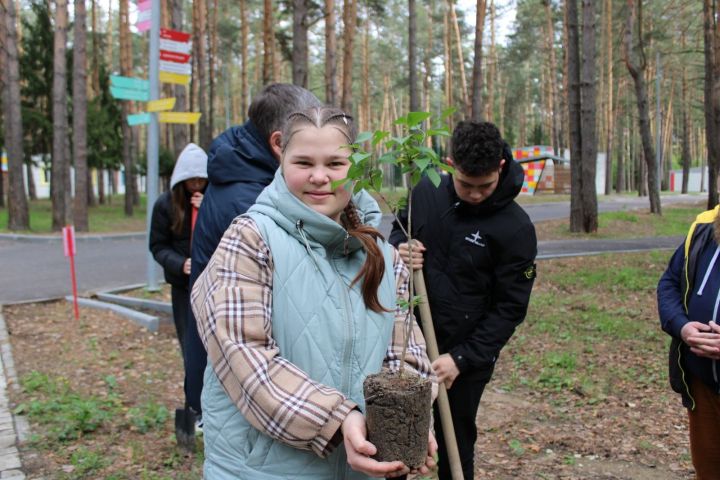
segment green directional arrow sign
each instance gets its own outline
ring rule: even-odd
[[[110,90],[113,97],[120,100],[149,101],[149,90],[139,90],[123,88],[112,86],[110,86]]]
[[[126,89],[141,90],[149,90],[149,81],[144,79],[114,75],[110,75],[111,85],[117,87]]]
[[[130,126],[134,126],[144,124],[149,124],[151,120],[151,113],[142,112],[141,113],[133,114],[127,116],[127,121]]]

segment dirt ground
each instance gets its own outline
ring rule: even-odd
[[[3,312],[8,328],[17,375],[21,383],[33,371],[42,372],[52,379],[66,379],[72,390],[86,397],[108,399],[112,394],[119,398],[117,408],[113,408],[114,418],[106,419],[98,429],[73,441],[51,441],[43,438],[49,428],[30,419],[32,437],[21,449],[23,468],[29,479],[50,478],[111,478],[122,479],[201,478],[201,469],[194,455],[188,455],[176,448],[174,437],[174,409],[183,406],[183,380],[181,355],[172,324],[164,322],[159,332],[153,333],[112,312],[82,308],[80,323],[74,320],[69,302],[52,302],[48,303],[4,307]],[[169,414],[158,428],[144,432],[139,427],[137,410],[154,403],[164,406]],[[73,471],[82,469],[74,454],[80,448],[99,453],[104,459],[100,464],[104,466],[82,475]],[[27,404],[38,398],[36,394],[24,392],[17,393],[9,389],[13,405]]]
[[[592,265],[582,258],[541,262],[528,317],[501,355],[492,381],[487,387],[477,419],[476,479],[614,479],[663,480],[692,478],[687,438],[687,419],[676,395],[667,388],[665,368],[666,336],[658,329],[653,286],[664,266],[664,254],[593,257]],[[48,441],[48,425],[30,418],[33,438],[20,449],[27,478],[192,479],[201,478],[201,455],[185,454],[175,447],[172,413],[182,402],[182,365],[172,325],[166,322],[159,333],[152,333],[113,313],[82,308],[82,322],[73,320],[69,303],[58,302],[4,307],[18,378],[23,379],[35,370],[54,378],[64,378],[74,391],[100,398],[118,397],[118,409],[97,429],[71,441]],[[165,406],[171,415],[155,428],[142,432],[131,413],[150,401]],[[103,459],[91,473],[84,473],[77,459],[78,451],[97,452]],[[36,392],[14,393],[10,390],[13,405],[27,405],[38,397]],[[613,273],[611,289],[594,274],[600,266]],[[553,351],[570,352],[566,358],[547,357]],[[582,270],[590,273],[572,277]]]

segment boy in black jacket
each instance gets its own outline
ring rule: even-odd
[[[514,200],[521,190],[524,178],[522,167],[514,159],[496,126],[487,122],[461,121],[453,132],[451,157],[447,162],[456,168],[453,176],[444,176],[437,189],[425,178],[412,192],[413,269],[423,268],[440,354],[432,366],[447,389],[465,480],[473,479],[474,444],[477,436],[475,420],[482,392],[490,379],[500,351],[525,317],[536,272],[534,263],[537,247],[535,229],[527,214]],[[410,265],[407,238],[396,222],[389,241],[398,247],[406,263]],[[443,436],[439,434],[439,480],[451,479]],[[400,221],[407,225],[407,210],[400,213]],[[436,408],[436,426],[440,422]]]

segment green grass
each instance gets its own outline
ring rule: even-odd
[[[89,230],[93,233],[124,232],[137,232],[146,230],[146,196],[141,194],[140,205],[134,207],[132,217],[127,217],[124,212],[124,196],[116,195],[108,198],[110,202],[103,205],[97,205],[88,209],[89,221]],[[29,212],[30,220],[30,231],[11,231],[7,229],[8,219],[8,212],[7,208],[0,209],[0,233],[19,233],[48,234],[53,233],[51,228],[52,222],[52,205],[49,199],[31,200]]]
[[[651,252],[642,254],[602,255],[588,259],[559,260],[538,263],[539,278],[533,293],[526,321],[518,330],[507,349],[513,366],[505,379],[504,388],[512,389],[522,386],[539,393],[555,394],[563,392],[574,392],[580,403],[595,404],[613,392],[618,382],[657,386],[665,383],[665,363],[651,358],[665,358],[666,336],[661,330],[653,307],[656,285],[669,257],[669,252]]]

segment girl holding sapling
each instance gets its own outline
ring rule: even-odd
[[[202,396],[205,448],[205,479],[364,479],[368,477],[398,477],[411,471],[401,462],[379,462],[371,458],[376,448],[366,439],[363,390],[363,378],[385,366],[395,370],[399,366],[407,311],[397,306],[397,298],[408,298],[408,271],[397,252],[377,232],[382,213],[373,198],[363,190],[353,196],[351,185],[336,188],[336,182],[345,178],[351,165],[349,144],[355,142],[354,120],[339,109],[324,107],[291,114],[282,136],[282,160],[274,181],[263,191],[254,207],[233,222],[192,292],[192,303],[209,359]],[[407,366],[426,378],[432,374],[421,331],[414,325],[406,355]],[[431,435],[426,463],[418,471],[425,474],[432,465],[436,444]]]

